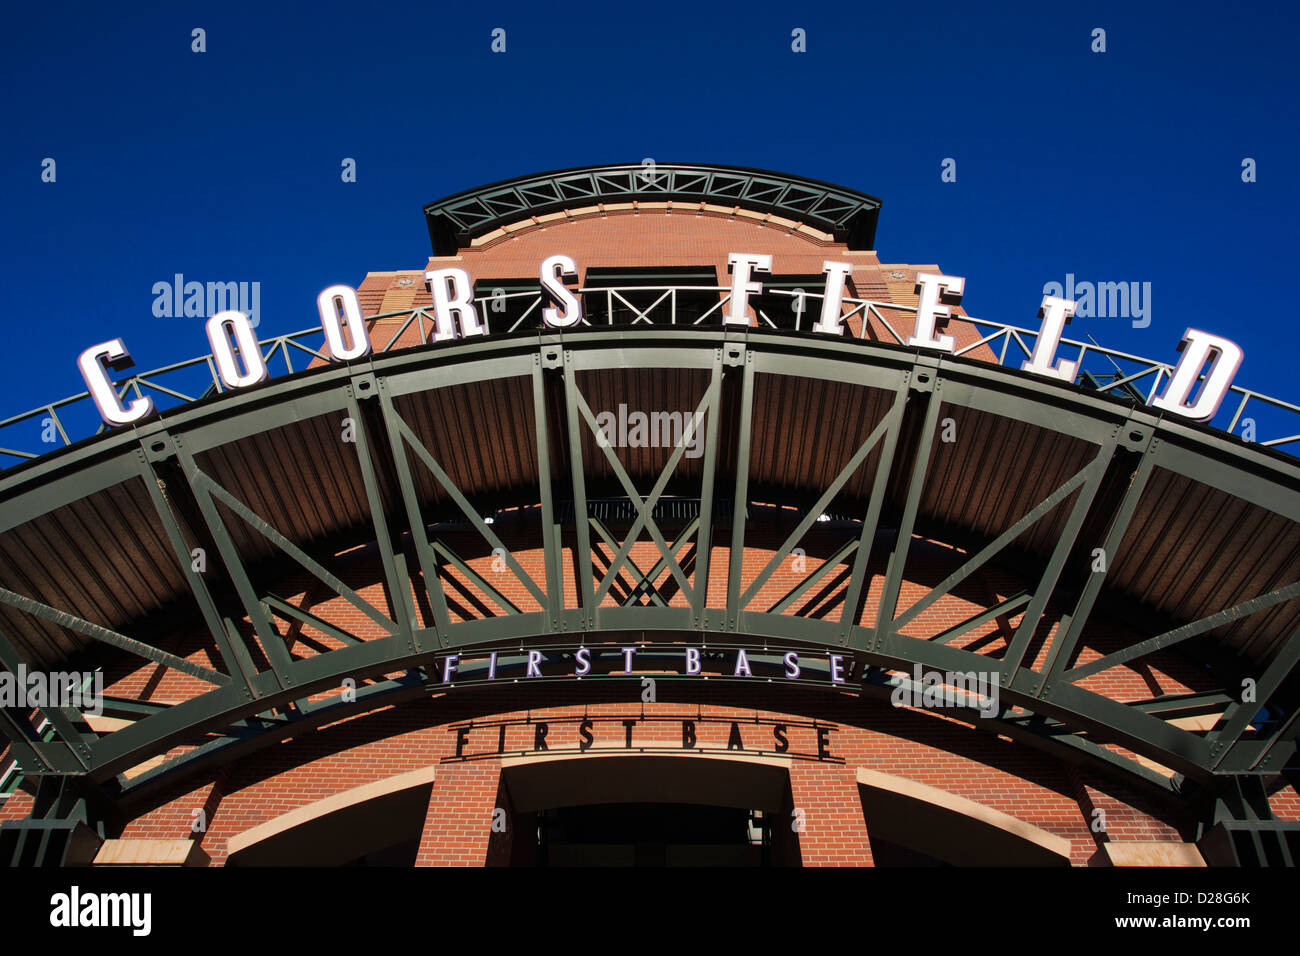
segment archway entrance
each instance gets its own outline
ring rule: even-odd
[[[1069,866],[1071,847],[1069,841],[1017,818],[977,802],[916,781],[873,770],[857,770],[859,794],[876,864],[880,866]]]
[[[228,866],[373,866],[406,867],[415,865],[436,769],[425,768],[376,781],[303,806],[236,835],[228,841]]]
[[[518,835],[536,833],[536,866],[772,866],[771,819],[760,810],[702,805],[622,803],[558,807],[533,813],[535,820],[519,826]]]
[[[765,759],[630,754],[543,758],[524,757],[506,761],[502,773],[513,811],[510,864],[522,866],[777,866],[799,864],[798,834],[782,823],[789,817],[792,802],[787,761]]]

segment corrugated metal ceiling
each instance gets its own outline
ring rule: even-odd
[[[1148,484],[1107,584],[1173,621],[1188,621],[1300,579],[1300,526],[1264,509],[1174,474],[1159,471]],[[157,611],[189,599],[185,582],[141,480],[133,479],[0,533],[0,580],[10,589],[130,636]],[[195,460],[206,473],[287,537],[304,546],[373,537],[356,446],[341,441],[339,417],[320,415],[200,453]],[[917,530],[961,528],[978,538],[992,538],[1047,496],[1086,463],[1095,449],[1082,439],[947,404],[940,416],[953,418],[960,441],[935,442]],[[893,393],[830,380],[761,374],[756,377],[750,488],[754,500],[808,502],[825,488],[888,411]],[[395,407],[464,493],[484,508],[537,501],[537,454],[530,379],[504,378],[399,396]],[[581,373],[579,384],[593,413],[631,409],[689,412],[699,406],[710,377],[701,369],[622,368]],[[1300,623],[1300,599],[1220,628],[1217,634],[1229,647],[1252,658],[1267,659]],[[0,603],[0,625],[30,659],[53,665],[86,643],[88,639]],[[647,494],[672,451],[667,447],[617,448],[640,493]],[[615,498],[623,492],[590,432],[581,439],[591,498]],[[428,522],[460,519],[459,511],[414,455],[410,461]],[[548,412],[552,473],[559,499],[569,479],[568,445],[558,430],[563,400],[552,392]],[[1031,554],[1049,554],[1068,509],[1068,500],[1025,532],[1018,544]],[[879,456],[879,449],[856,472],[834,504],[842,514],[864,507]],[[223,508],[233,538],[244,560],[255,562],[274,552],[267,540]],[[667,495],[698,496],[704,458],[683,458]],[[388,465],[380,467],[384,509],[391,515],[402,515]],[[735,463],[720,461],[716,494],[730,498]],[[722,448],[734,448],[734,421],[722,420]],[[897,481],[888,494],[896,502],[905,490]],[[372,426],[367,432],[378,448],[385,442]]]

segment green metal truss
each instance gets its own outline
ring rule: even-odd
[[[646,201],[704,202],[729,208],[740,207],[803,222],[830,234],[853,249],[873,250],[880,199],[824,182],[782,173],[728,166],[651,162],[647,163],[574,168],[516,178],[468,190],[426,205],[424,210],[435,256],[450,256],[473,239],[506,225],[534,216],[593,205]]]
[[[349,366],[337,364],[177,410],[137,428],[114,432],[0,478],[0,531],[124,481],[141,478],[172,549],[155,560],[176,562],[190,589],[220,669],[207,668],[2,587],[0,603],[205,682],[211,689],[179,704],[110,699],[106,712],[134,721],[113,733],[93,734],[75,711],[45,710],[53,735],[13,708],[0,711],[0,725],[25,776],[77,780],[114,800],[134,799],[200,770],[376,705],[426,696],[438,678],[424,670],[447,651],[540,648],[557,656],[580,645],[657,635],[649,644],[692,641],[714,648],[796,648],[844,654],[851,667],[849,688],[869,697],[888,693],[912,669],[1001,672],[1002,711],[972,725],[1087,764],[1172,797],[1180,786],[1278,774],[1294,751],[1298,726],[1294,684],[1300,635],[1291,635],[1257,673],[1258,703],[1242,704],[1225,691],[1124,704],[1078,686],[1078,680],[1293,597],[1300,581],[1083,666],[1073,663],[1088,617],[1107,596],[1106,573],[1094,574],[1077,594],[1060,589],[1062,570],[1097,546],[1081,529],[1101,527],[1103,548],[1116,549],[1154,468],[1211,481],[1292,520],[1300,520],[1300,465],[1100,394],[1011,372],[995,365],[875,343],[743,330],[640,327],[510,336],[388,352]],[[775,374],[867,386],[889,396],[881,422],[818,495],[800,502],[803,516],[776,555],[789,551],[871,455],[877,462],[869,495],[841,547],[775,603],[756,600],[773,562],[747,582],[743,565],[757,376]],[[1086,462],[1021,519],[972,549],[966,563],[900,616],[897,611],[943,403],[1070,434],[1092,449]],[[370,604],[326,567],[326,560],[265,521],[200,465],[202,451],[325,413],[354,420],[357,440],[343,446],[356,456],[371,520],[352,540],[372,544],[380,558],[386,601]],[[400,399],[431,388],[514,377],[529,382],[540,481],[521,503],[537,509],[546,569],[539,581],[527,573],[400,411]],[[599,449],[635,516],[622,538],[590,513],[583,438],[598,431],[581,373],[629,367],[698,370],[706,383],[697,405],[705,431],[697,516],[675,531],[662,528],[655,512],[683,459],[681,442],[652,484],[639,486],[611,448]],[[920,638],[903,633],[910,620],[1005,551],[1028,528],[1059,506],[1067,509],[1063,531],[1024,589],[938,634]],[[284,559],[360,610],[382,636],[364,640],[287,602],[244,561],[230,524],[241,521]],[[416,491],[421,472],[446,493],[446,513],[497,550],[540,610],[527,612],[472,570],[440,534]],[[951,644],[961,633],[1022,608],[1024,617],[1000,661]],[[787,612],[838,567],[849,575],[840,620]],[[452,572],[472,582],[495,606],[489,616],[453,622],[446,582]],[[276,620],[307,622],[342,645],[306,659],[293,657]],[[712,540],[731,539],[725,602],[710,603],[707,585]],[[1069,604],[1037,670],[1029,646],[1050,602]],[[872,558],[887,567],[876,619],[859,622]],[[204,575],[191,570],[187,532],[211,542],[222,560]],[[1217,727],[1203,737],[1171,722],[1181,715],[1224,711]],[[194,748],[131,780],[123,772],[180,744]],[[629,559],[634,540],[653,540],[658,559],[645,571]],[[355,701],[308,698],[339,687],[346,677],[359,681]],[[1178,772],[1174,782],[1111,748],[1109,742]],[[562,589],[569,539],[578,584],[575,602]],[[1266,704],[1288,716],[1261,733],[1251,723]],[[0,659],[11,671],[23,663],[14,643],[0,634]],[[901,511],[883,522],[886,488],[902,487]],[[671,607],[657,591],[671,580],[687,601]],[[266,656],[261,666],[239,624],[245,619]],[[568,474],[550,460],[556,446],[568,448]],[[1126,491],[1104,498],[1098,489],[1118,478]],[[561,522],[561,501],[572,500],[574,521]],[[734,503],[729,523],[719,522],[723,497]],[[816,679],[802,686],[846,689]],[[694,564],[679,558],[689,544]]]

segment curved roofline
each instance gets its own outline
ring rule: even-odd
[[[881,199],[821,180],[773,171],[729,165],[655,162],[651,165],[640,163],[608,164],[569,168],[525,175],[465,190],[424,205],[424,209],[434,256],[451,256],[476,238],[521,219],[603,201],[674,200],[716,203],[780,215],[824,231],[856,250],[873,250]]]
[[[1174,721],[1216,714],[1232,698],[1214,689],[1126,703],[1080,681],[1294,598],[1291,570],[1250,556],[1283,553],[1276,544],[1300,518],[1300,463],[1279,464],[1217,436],[1096,394],[960,356],[940,358],[897,345],[751,331],[741,345],[724,329],[665,328],[572,332],[559,341],[527,334],[402,350],[352,365],[329,365],[169,412],[0,481],[0,524],[12,541],[3,564],[24,569],[0,594],[6,617],[21,613],[27,626],[6,629],[14,658],[51,668],[96,642],[214,686],[176,706],[120,700],[109,717],[139,718],[103,737],[83,739],[74,725],[65,744],[89,747],[89,763],[64,750],[26,750],[25,765],[107,781],[202,731],[231,729],[137,778],[140,785],[254,743],[234,723],[356,676],[391,674],[422,666],[449,648],[481,650],[598,631],[613,645],[632,633],[710,633],[798,648],[840,649],[879,669],[979,672],[993,662],[977,651],[894,629],[786,614],[734,588],[724,602],[700,589],[697,607],[604,606],[595,631],[592,607],[563,589],[543,591],[537,607],[425,627],[426,618],[372,607],[314,556],[345,534],[392,542],[387,514],[408,516],[391,527],[412,536],[428,533],[422,501],[485,531],[479,504],[498,494],[516,503],[557,500],[542,475],[571,473],[582,492],[656,473],[650,459],[617,476],[589,471],[576,415],[553,424],[545,413],[574,381],[544,375],[541,362],[617,378],[628,368],[678,368],[743,376],[739,395],[715,381],[707,410],[788,436],[805,427],[797,411],[756,425],[754,378],[760,374],[802,379],[812,389],[782,409],[820,408],[818,395],[847,384],[876,390],[871,405],[856,403],[861,430],[834,429],[828,461],[849,461],[851,476],[880,441],[900,449],[851,486],[774,442],[754,465],[741,431],[717,433],[718,488],[782,491],[778,502],[806,506],[816,488],[851,495],[865,517],[850,541],[906,541],[960,521],[974,538],[966,564],[995,560],[1015,572],[1004,551],[1026,531],[1044,544],[1022,595],[1042,614],[1050,600],[1063,600],[1082,628],[1092,612],[1157,586],[1180,595],[1136,634],[1161,633],[1071,668],[1074,643],[1038,672],[1020,643],[999,698],[1066,727],[998,725],[1008,737],[1042,733],[1081,755],[1168,790],[1175,771],[1199,782],[1228,773],[1276,772],[1291,755],[1283,724],[1254,738],[1248,721],[1264,706],[1292,714],[1291,686],[1272,679],[1293,669],[1297,637],[1292,612],[1207,647],[1217,689],[1253,672],[1271,692],[1255,706],[1231,709],[1212,738]],[[360,609],[393,638],[368,639],[266,668],[242,658],[220,615],[270,616],[268,597],[238,582],[269,581],[269,559],[295,563]],[[918,401],[938,415],[944,405],[1008,423],[979,443],[956,443],[946,472],[932,466]],[[158,616],[174,606],[204,619],[228,674],[173,654]],[[430,447],[441,389],[496,387],[475,429]],[[1131,533],[1152,541],[1148,528],[1170,530],[1166,549],[1111,567],[1104,581],[1086,569],[1093,543]],[[1209,487],[1219,539],[1168,516],[1197,484]],[[208,585],[193,567],[187,528],[219,548],[229,581]],[[922,493],[978,461],[992,461],[991,480],[959,482],[933,504]],[[362,440],[345,456],[324,455],[342,413],[353,416]],[[493,476],[481,449],[525,448],[514,474]],[[531,423],[508,400],[534,384]],[[895,545],[897,582],[906,581],[908,544]],[[1160,765],[1158,772],[1098,743],[1098,738]],[[270,735],[309,726],[292,720],[267,726]],[[1066,437],[1060,446],[1042,446],[1043,430]],[[744,544],[744,522],[733,522],[731,542]],[[790,473],[767,466],[786,457],[797,464]],[[479,557],[498,543],[490,532],[477,547]],[[1269,516],[1224,508],[1233,499]],[[424,680],[413,678],[386,689],[409,690]],[[115,531],[82,534],[89,522]],[[1211,575],[1231,588],[1201,586]],[[156,629],[135,637],[137,620]]]
[[[55,459],[66,450],[85,446],[116,429],[101,422],[87,390],[0,419],[0,476],[7,477],[40,462]],[[1178,427],[1227,440],[1235,449],[1294,467],[1298,459],[1291,449],[1300,444],[1300,406],[1233,383],[1228,391],[1233,400],[1215,421],[1202,423],[1178,417]],[[1061,354],[1080,364],[1080,380],[1074,383],[1052,382],[1053,387],[1090,394],[1122,405],[1151,409],[1147,403],[1174,366],[1080,340],[1060,338]],[[118,395],[151,396],[156,408],[148,420],[176,413],[181,407],[207,402],[230,390],[221,383],[211,352],[115,380]],[[971,325],[994,355],[990,364],[1027,380],[1048,381],[1044,377],[1021,369],[1041,331],[960,314],[951,321]],[[326,361],[320,324],[258,341],[268,368],[277,356],[285,362],[285,372],[271,371],[276,380],[302,373],[290,357],[295,353]],[[415,307],[365,316],[366,321],[397,318],[405,327],[417,321],[423,346],[398,345],[401,332],[375,348],[376,356],[417,347],[447,347],[427,342],[425,323],[432,318],[426,308]],[[1282,437],[1246,439],[1234,431],[1248,411],[1253,415],[1262,407],[1287,415],[1276,423]],[[917,307],[845,297],[854,306],[914,313]],[[542,327],[491,333],[491,339],[533,338],[548,331]],[[819,333],[798,329],[779,334],[832,341]],[[655,285],[661,290],[681,288],[696,292],[706,287],[725,294],[725,287]],[[34,436],[51,427],[62,443]],[[910,351],[894,328],[886,327],[897,344]],[[674,318],[669,327],[680,330],[707,331],[689,326],[677,326]],[[627,291],[627,286],[602,287],[605,292]],[[950,357],[967,358],[967,348]],[[814,291],[806,294],[815,301],[821,294]],[[77,409],[91,410],[84,417]],[[843,341],[861,340],[849,335]]]

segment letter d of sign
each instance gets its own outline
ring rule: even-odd
[[[345,285],[334,285],[323,290],[318,297],[318,309],[331,357],[335,361],[349,361],[363,357],[371,352],[371,344],[367,335],[355,289]],[[347,334],[345,341],[343,325],[345,321]],[[349,339],[352,345],[345,344]]]
[[[223,311],[213,315],[206,323],[206,330],[221,381],[228,387],[234,389],[243,388],[258,384],[268,378],[268,371],[249,319],[244,313],[237,311]],[[239,360],[235,356],[234,348],[238,348]],[[232,348],[231,337],[233,331],[235,341]],[[243,372],[239,367],[242,363]]]
[[[1181,356],[1164,394],[1150,402],[1153,407],[1197,421],[1210,421],[1217,412],[1244,357],[1241,347],[1227,339],[1198,330],[1188,328],[1178,347]],[[1194,402],[1189,404],[1190,393],[1200,378],[1203,366],[1214,355],[1203,385]]]
[[[124,406],[116,390],[106,374],[106,368],[121,371],[131,367],[133,363],[122,339],[117,338],[85,350],[78,358],[78,365],[89,392],[104,422],[111,426],[131,424],[152,414],[154,407],[152,399],[146,396],[134,399],[129,406]]]

